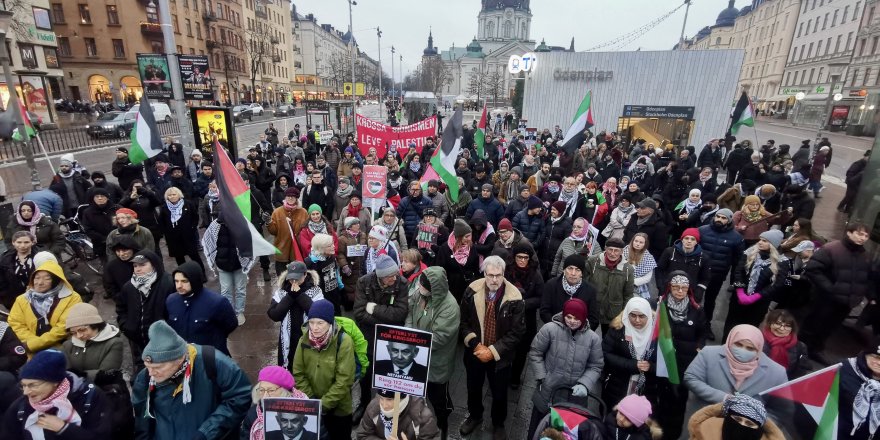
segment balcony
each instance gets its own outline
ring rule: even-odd
[[[281,56],[279,55],[273,55],[272,57],[272,61],[275,63],[277,63],[281,62]]]
[[[265,9],[266,8],[259,8],[255,10],[255,14],[256,18],[268,19],[268,15]]]
[[[142,34],[150,36],[162,36],[162,28],[159,23],[141,22],[140,24],[141,32]]]
[[[278,44],[280,43],[280,39],[278,37],[274,36],[273,36],[271,37],[270,38],[270,43],[273,44]]]
[[[208,50],[212,50],[220,48],[222,46],[217,41],[208,39],[210,40],[206,40],[206,46]]]
[[[214,11],[204,11],[202,15],[204,21],[207,22],[212,22],[217,21],[218,18]]]

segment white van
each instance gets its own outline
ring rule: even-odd
[[[159,103],[151,103],[150,105],[153,111],[156,122],[162,122],[171,123],[173,116],[169,106],[165,103],[157,102]],[[140,104],[135,104],[127,113],[127,115],[135,115],[139,112],[139,108]]]

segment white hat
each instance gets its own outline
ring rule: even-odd
[[[792,250],[793,252],[798,253],[808,250],[812,251],[815,250],[815,244],[810,240],[803,240],[795,246]]]

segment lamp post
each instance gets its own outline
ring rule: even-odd
[[[383,75],[381,61],[381,39],[382,33],[379,27],[377,27],[378,53],[378,61],[379,73],[378,77],[379,87],[379,93],[377,101],[379,102],[380,110],[381,112],[381,106],[383,102],[382,83]]]
[[[163,35],[163,43],[165,47],[166,54],[165,55],[168,62],[169,74],[172,86],[174,108],[180,129],[181,143],[187,146],[194,147],[193,139],[186,113],[186,104],[184,99],[182,83],[179,73],[178,59],[176,51],[176,44],[174,34],[174,29],[171,23],[171,17],[169,0],[159,0],[159,4],[158,11]],[[157,9],[154,0],[150,0],[146,11],[155,13]]]
[[[348,0],[349,6],[349,16],[350,20],[349,27],[349,36],[350,52],[351,80],[352,78],[351,85],[352,113],[351,117],[354,118],[356,111],[356,99],[355,64],[356,48],[354,43],[353,26],[353,6],[358,4],[355,0]]]
[[[25,131],[25,124],[22,112],[22,107],[15,86],[14,79],[11,72],[10,65],[11,60],[5,44],[6,36],[13,18],[14,13],[6,10],[0,10],[0,35],[2,35],[2,41],[0,41],[0,61],[9,93],[9,99],[5,111],[12,109],[16,129]],[[31,184],[34,190],[41,190],[41,184],[37,170],[32,146],[29,142],[23,148],[27,165],[31,172]]]

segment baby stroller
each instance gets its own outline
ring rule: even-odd
[[[541,421],[538,425],[531,440],[540,440],[545,429],[552,428],[561,432],[568,438],[580,440],[603,440],[602,429],[603,420],[607,410],[604,402],[594,394],[588,391],[588,395],[584,397],[576,397],[571,395],[571,388],[558,388],[551,393],[550,402],[550,412]]]

